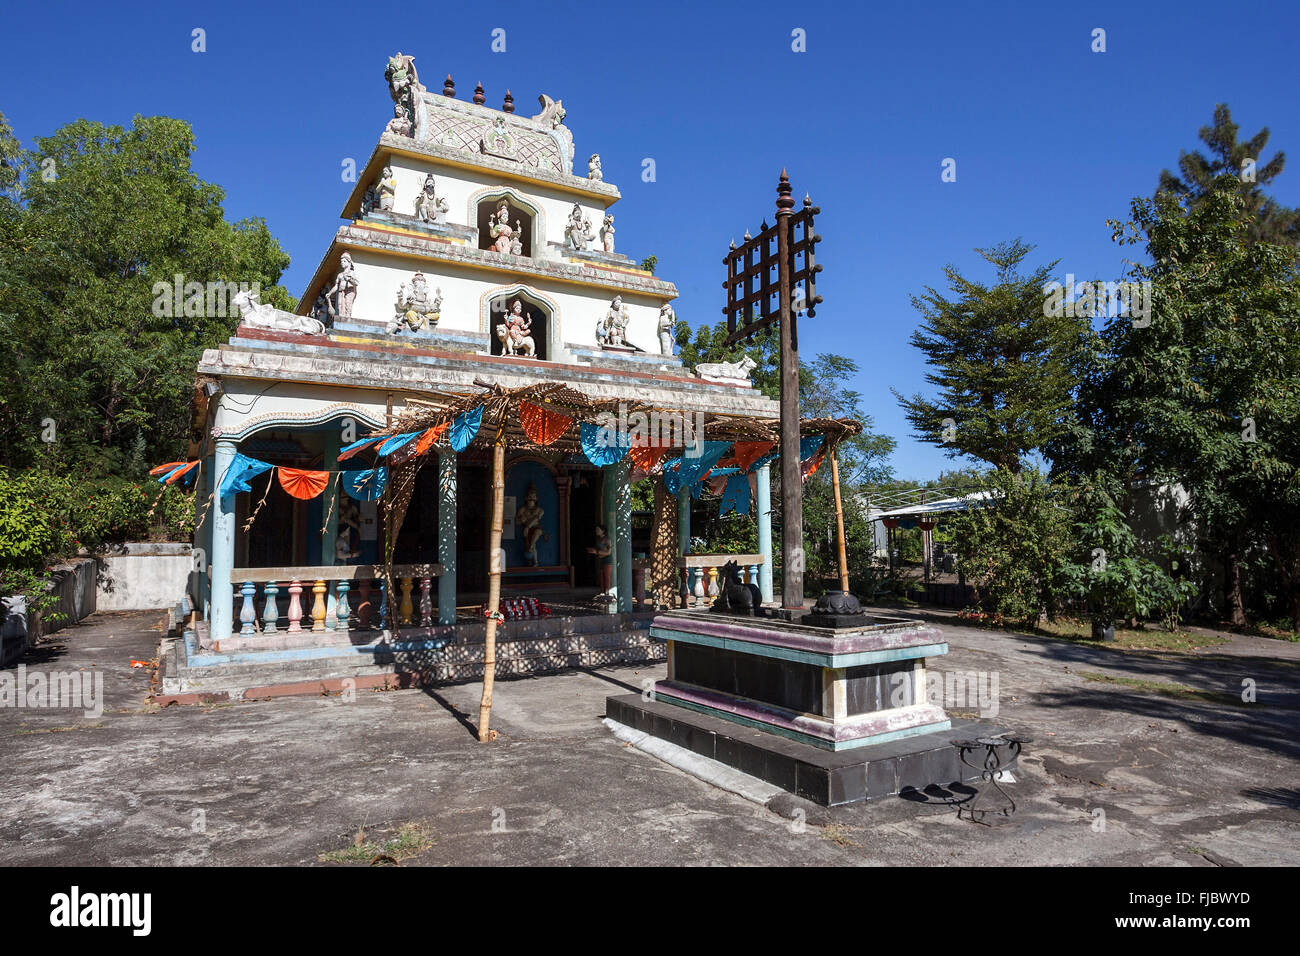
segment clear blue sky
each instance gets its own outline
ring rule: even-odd
[[[1118,278],[1124,259],[1104,220],[1126,216],[1129,198],[1153,191],[1161,167],[1172,167],[1220,101],[1227,101],[1247,136],[1268,124],[1273,148],[1291,151],[1292,165],[1273,190],[1281,201],[1300,206],[1300,111],[1296,106],[1300,10],[1295,3],[927,3],[923,4],[514,2],[277,4],[268,2],[9,4],[0,67],[0,106],[25,144],[78,117],[128,125],[134,113],[181,116],[197,130],[197,174],[226,188],[229,217],[263,216],[293,260],[284,282],[299,295],[327,245],[350,187],[339,175],[346,156],[363,166],[392,110],[382,73],[388,54],[413,53],[425,85],[438,90],[449,71],[464,99],[481,80],[493,107],[510,87],[520,112],[534,112],[539,91],[563,99],[580,158],[600,151],[606,179],[620,185],[618,249],[634,257],[657,254],[660,274],[678,284],[677,315],[695,324],[721,318],[723,257],[728,241],[772,214],[778,171],[787,165],[798,197],[808,190],[821,208],[822,308],[801,326],[801,353],[840,352],[856,359],[864,371],[855,383],[876,426],[900,441],[893,463],[900,477],[927,478],[948,464],[943,452],[913,440],[888,388],[909,392],[920,386],[925,367],[908,339],[918,320],[909,296],[940,280],[945,263],[976,269],[974,248],[1018,236],[1037,244],[1040,260],[1061,259],[1060,273]],[[191,29],[206,30],[207,53],[191,53]],[[939,180],[944,157],[957,159],[957,182]],[[1106,29],[1107,52],[1091,53],[1091,30]],[[492,29],[506,29],[506,53],[491,53]],[[657,182],[640,181],[644,157],[656,160]],[[806,30],[807,53],[791,51],[793,29]]]

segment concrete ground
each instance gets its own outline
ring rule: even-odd
[[[421,823],[430,845],[403,864],[672,864],[1132,864],[1214,866],[1300,863],[1300,645],[1247,637],[1188,654],[1127,653],[940,622],[952,647],[939,669],[998,674],[998,723],[1032,737],[1010,790],[1020,808],[1004,823],[986,828],[961,819],[942,795],[897,798],[827,811],[807,805],[791,819],[703,782],[621,743],[601,724],[605,698],[663,676],[663,667],[612,669],[498,683],[493,718],[501,739],[479,745],[468,727],[476,717],[480,685],[358,694],[357,699],[303,698],[157,710],[148,704],[151,670],[129,668],[130,659],[153,659],[164,617],[147,611],[99,614],[41,644],[25,661],[28,670],[102,672],[107,706],[97,719],[72,710],[0,709],[0,862],[8,864],[316,864],[322,852],[347,848],[360,827],[368,840],[384,840],[404,824]],[[1113,682],[1115,678],[1182,684],[1207,693],[1205,697],[1170,696]],[[1243,680],[1254,681],[1256,702],[1241,702]]]

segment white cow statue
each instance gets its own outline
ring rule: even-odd
[[[747,355],[737,362],[702,363],[696,366],[695,371],[697,377],[707,381],[728,384],[736,384],[752,387],[750,373],[757,367],[757,363]]]
[[[292,314],[258,302],[256,293],[249,291],[240,291],[231,300],[240,309],[242,323],[252,327],[277,331],[295,332],[312,335],[324,334],[325,327],[321,321],[313,318]]]

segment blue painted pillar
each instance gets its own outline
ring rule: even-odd
[[[630,481],[631,461],[626,457],[614,466],[616,478],[616,518],[614,544],[615,563],[614,575],[617,591],[617,605],[620,613],[631,613],[634,608],[633,575],[631,541],[631,485]]]
[[[774,602],[773,581],[773,551],[772,542],[770,465],[763,465],[756,472],[756,501],[759,551],[763,557],[763,561],[759,568],[759,587],[763,602]]]
[[[221,439],[216,442],[214,459],[213,480],[216,491],[211,514],[212,534],[210,559],[212,568],[209,631],[210,640],[219,640],[231,637],[233,622],[233,599],[231,579],[233,568],[235,528],[235,496],[222,496],[219,491],[219,485],[236,453],[237,443],[231,440]]]
[[[210,454],[202,463],[195,498],[195,513],[196,527],[194,545],[196,549],[195,562],[197,586],[195,590],[195,606],[203,621],[210,621],[210,603],[211,589],[208,575],[210,566],[213,519],[212,509],[208,505],[208,500],[216,485],[214,474],[215,458]],[[204,522],[201,528],[196,525],[201,516]]]
[[[438,622],[443,625],[454,624],[456,620],[457,482],[457,457],[455,451],[439,449],[438,455],[439,480],[438,517],[439,538],[438,543],[438,560],[442,567],[442,573],[438,580]]]

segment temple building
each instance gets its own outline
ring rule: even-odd
[[[195,623],[163,663],[167,691],[241,693],[257,686],[414,672],[439,680],[472,678],[482,671],[483,606],[495,557],[490,551],[493,454],[504,448],[504,508],[500,552],[502,632],[497,671],[522,675],[571,666],[663,658],[663,649],[646,637],[653,607],[705,599],[716,590],[717,568],[732,557],[769,602],[773,598],[769,484],[779,409],[750,384],[748,361],[686,369],[673,352],[675,286],[617,250],[636,246],[636,236],[614,231],[619,189],[604,178],[598,154],[579,159],[562,102],[543,95],[536,115],[520,116],[508,91],[499,110],[487,106],[481,85],[469,101],[458,97],[450,76],[436,91],[421,83],[413,58],[398,53],[384,70],[393,112],[342,211],[342,220],[292,315],[242,296],[242,322],[227,343],[204,353],[197,369],[191,454],[159,479],[197,479]],[[759,523],[760,554],[735,556],[689,555],[689,502],[706,482]],[[647,477],[656,483],[650,538],[633,543],[630,485]],[[810,460],[836,438],[804,432]]]

